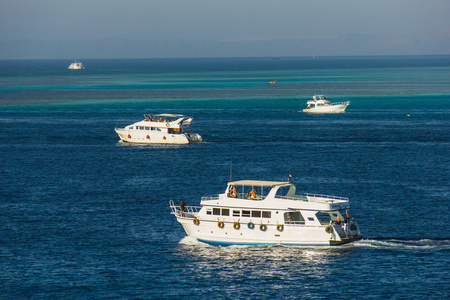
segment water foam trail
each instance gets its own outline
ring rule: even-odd
[[[199,241],[194,237],[189,236],[185,236],[182,240],[180,240],[179,244],[186,245],[192,245],[201,246],[208,245],[204,243]]]
[[[390,237],[388,238],[379,237],[377,238],[367,238],[360,241],[353,243],[357,247],[372,248],[381,250],[399,252],[405,252],[421,254],[429,254],[441,251],[446,251],[450,250],[450,238],[422,239],[410,239]]]

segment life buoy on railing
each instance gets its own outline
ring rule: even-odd
[[[248,193],[248,198],[251,199],[255,199],[256,197],[256,195],[255,190],[254,192],[253,190]]]
[[[230,196],[234,198],[238,197],[237,196],[237,191],[234,187],[230,192]]]
[[[200,221],[196,218],[195,219],[194,217],[193,222],[195,225],[199,225]]]
[[[168,123],[167,122],[166,127],[170,127],[170,123]]]
[[[328,233],[332,233],[333,231],[333,227],[330,225],[328,225],[325,229],[326,232]]]
[[[284,227],[284,225],[282,224],[278,224],[277,226],[277,230],[281,232],[283,231]]]
[[[250,222],[247,224],[247,227],[250,229],[254,229],[255,226],[254,223]]]
[[[262,231],[266,231],[267,230],[267,226],[265,224],[261,224],[260,226],[260,230]]]
[[[240,223],[238,222],[234,222],[233,227],[233,228],[237,230],[240,229]]]
[[[221,228],[225,227],[224,226],[224,222],[220,221],[218,223],[218,227]]]

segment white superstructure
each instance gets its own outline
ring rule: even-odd
[[[76,59],[74,62],[69,65],[68,69],[75,69],[73,70],[77,69],[75,70],[81,69],[85,69],[85,68],[81,62],[77,62]]]
[[[115,128],[116,133],[117,133],[122,141],[133,143],[152,143],[175,144],[186,144],[192,142],[202,141],[201,135],[191,132],[191,122],[194,118],[182,115],[172,114],[144,114],[145,119],[123,128]]]
[[[314,95],[312,100],[307,101],[307,108],[303,109],[303,112],[310,113],[344,113],[346,108],[350,103],[350,101],[341,102],[333,103],[323,95]]]
[[[349,198],[311,194],[296,194],[296,186],[289,182],[243,180],[239,181],[229,182],[224,193],[214,196],[202,197],[200,206],[186,206],[183,210],[171,200],[170,204],[171,210],[188,235],[202,242],[217,245],[285,245],[308,246],[322,246],[337,245],[351,242],[362,238],[356,221],[349,216]]]

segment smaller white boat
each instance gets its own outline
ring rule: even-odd
[[[69,65],[68,69],[77,70],[81,69],[85,69],[85,68],[81,62],[77,62],[76,59],[74,62]]]
[[[303,109],[303,112],[310,113],[344,113],[346,108],[350,103],[350,101],[341,102],[333,103],[327,98],[323,95],[314,95],[313,100],[309,100],[307,103],[307,108]]]
[[[153,143],[168,144],[185,144],[202,141],[202,137],[196,133],[192,133],[191,126],[192,117],[188,117],[183,115],[171,114],[144,114],[145,119],[125,127],[126,128],[120,128],[116,127],[115,130],[122,141],[133,143],[142,143],[149,144]]]

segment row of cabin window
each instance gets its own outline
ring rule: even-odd
[[[147,130],[157,131],[161,131],[161,129],[153,127],[152,127],[136,126],[136,130],[145,130],[149,131]],[[133,129],[133,126],[131,126],[130,129]]]
[[[271,218],[271,211],[246,210],[232,210],[232,216],[235,217],[244,217],[267,218]],[[210,208],[207,212],[208,215],[211,215],[211,213],[214,215],[230,216],[230,209],[224,208],[213,208],[211,212]]]

